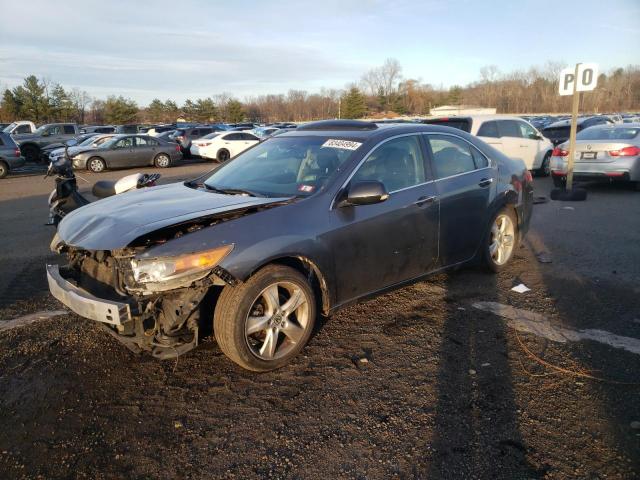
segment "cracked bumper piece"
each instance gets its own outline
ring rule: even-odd
[[[100,322],[115,325],[121,325],[132,320],[130,308],[128,304],[101,299],[78,287],[63,278],[60,274],[58,265],[46,265],[48,283],[51,294],[58,300],[80,316]]]

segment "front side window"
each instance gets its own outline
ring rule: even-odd
[[[116,143],[115,148],[129,148],[133,147],[134,140],[133,137],[128,137],[120,140]]]
[[[30,133],[31,131],[31,127],[28,125],[22,125],[18,126],[15,132],[16,133],[21,134],[26,133]]]
[[[143,137],[136,137],[136,146],[140,147],[144,147],[148,146],[149,143],[147,139]]]
[[[389,140],[374,150],[352,178],[352,182],[376,180],[382,183],[389,193],[420,184],[425,182],[424,159],[422,153],[418,136],[412,135]]]
[[[50,135],[59,135],[61,134],[61,130],[60,126],[53,126],[48,129],[49,136]]]
[[[465,141],[459,138],[453,136],[439,135],[426,135],[432,150],[433,166],[435,177],[439,179],[470,172],[476,169],[476,161],[474,158],[474,152],[479,158],[484,158],[479,153],[472,151],[472,147]]]
[[[356,142],[339,139],[329,139],[322,137],[278,137],[257,145],[238,156],[234,160],[219,167],[205,182],[205,186],[212,190],[244,190],[261,196],[278,197],[309,196],[323,188],[334,174],[352,155],[359,146]]]
[[[536,131],[529,124],[522,122],[517,122],[518,127],[519,127],[522,138],[533,139],[531,140],[536,140],[538,139],[538,135]]]
[[[241,140],[242,138],[242,134],[238,133],[233,133],[235,134],[229,134],[224,137],[223,136],[223,140],[228,141],[234,141]]]

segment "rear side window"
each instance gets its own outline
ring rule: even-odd
[[[483,157],[477,152],[473,152],[471,146],[465,141],[454,136],[444,135],[430,134],[425,136],[428,140],[432,151],[433,167],[436,179],[440,179],[473,171],[476,169],[476,161],[474,154],[478,157],[479,162]],[[484,161],[486,167],[486,158]]]
[[[425,176],[424,161],[418,137],[414,135],[397,138],[384,143],[373,151],[359,169],[352,179],[353,182],[371,180],[376,180],[384,184],[387,191],[392,192],[420,184],[425,182]]]
[[[443,118],[441,119],[434,119],[426,120],[424,123],[450,127],[454,128],[470,133],[471,129],[471,120],[464,118],[454,119],[456,118]]]
[[[21,125],[16,128],[15,133],[20,134],[26,133],[30,133],[31,131],[31,127],[28,125]]]
[[[494,138],[499,138],[498,126],[496,121],[489,121],[483,123],[479,129],[477,135],[478,136]]]
[[[64,134],[76,134],[74,126],[70,125],[65,125],[63,126],[64,132]]]
[[[513,120],[501,120],[497,122],[500,134],[500,137],[507,137],[520,138],[522,137],[520,129],[517,122]]]

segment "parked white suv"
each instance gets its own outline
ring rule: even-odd
[[[510,157],[522,159],[529,170],[540,176],[548,176],[550,172],[550,160],[553,149],[553,144],[528,122],[518,117],[503,115],[479,115],[475,116],[436,118],[425,120],[424,123],[454,127],[465,131],[480,138],[488,144]]]

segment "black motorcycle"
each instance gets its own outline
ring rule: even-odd
[[[49,212],[49,218],[47,224],[57,226],[64,215],[91,202],[78,191],[77,179],[68,154],[68,148],[73,145],[66,144],[65,153],[56,159],[51,160],[45,178],[55,175],[56,186],[48,198]],[[116,181],[102,180],[95,183],[92,189],[92,194],[98,198],[104,198],[140,188],[154,186],[161,175],[157,174],[137,174],[128,175]]]

